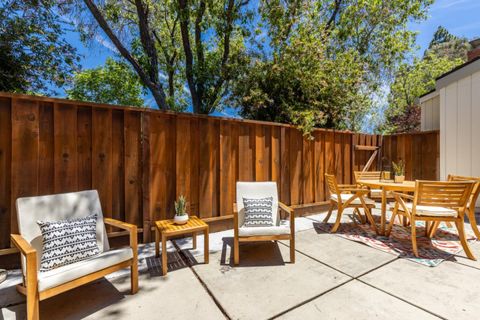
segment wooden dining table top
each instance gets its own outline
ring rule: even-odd
[[[394,191],[408,191],[412,192],[415,191],[415,181],[407,181],[407,180],[401,183],[396,183],[392,180],[378,181],[380,180],[365,180],[359,179],[357,183],[371,188],[387,190]]]

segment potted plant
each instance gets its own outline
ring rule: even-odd
[[[189,217],[186,211],[186,208],[187,204],[185,196],[181,195],[180,195],[177,201],[175,201],[175,211],[176,213],[174,217],[174,223],[179,224],[184,224],[188,222]]]
[[[405,164],[403,160],[400,160],[396,163],[392,161],[392,165],[394,173],[394,182],[397,183],[403,183],[405,179]]]

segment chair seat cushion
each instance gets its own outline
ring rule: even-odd
[[[344,203],[354,196],[354,194],[340,194],[342,203]],[[372,200],[368,198],[364,197],[365,203],[368,205],[375,205],[375,202]],[[359,198],[358,197],[352,201],[351,204],[356,205],[361,205],[361,202]],[[332,194],[334,195],[331,195],[330,199],[336,202],[338,202],[338,197],[336,194]]]
[[[263,236],[284,235],[289,235],[290,233],[290,227],[287,225],[279,225],[281,226],[263,227],[240,227],[239,230],[239,236]]]
[[[38,290],[41,291],[58,286],[65,283],[106,268],[133,258],[133,250],[129,247],[124,247],[126,248],[113,249],[102,253],[94,257],[82,261],[57,268],[50,271],[42,272],[38,272]]]
[[[448,208],[435,206],[431,206],[417,205],[416,210],[416,215],[420,216],[443,217],[457,217],[458,213],[456,210]],[[406,203],[406,207],[411,211],[413,207],[413,203],[409,202],[410,203]],[[399,204],[398,210],[400,211],[404,211],[402,206],[400,205]],[[395,205],[390,205],[390,206],[393,211],[394,206]]]

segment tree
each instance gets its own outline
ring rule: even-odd
[[[403,63],[399,68],[395,75],[394,80],[390,87],[390,91],[388,99],[389,104],[385,113],[386,123],[378,129],[385,133],[395,133],[415,131],[419,129],[420,121],[420,108],[416,103],[417,98],[435,88],[435,79],[442,74],[449,71],[464,61],[459,58],[453,60],[448,57],[439,57],[429,52],[424,58],[414,58],[413,63]]]
[[[300,0],[284,1],[280,0],[260,1],[260,22],[255,33],[261,36],[254,39],[257,55],[252,57],[251,69],[245,68],[241,77],[242,81],[233,85],[231,101],[234,101],[243,116],[251,118],[271,117],[292,123],[301,123],[307,132],[314,126],[333,128],[358,130],[370,108],[372,101],[371,97],[381,88],[386,76],[390,75],[414,43],[414,32],[408,30],[407,25],[409,21],[423,19],[432,0],[395,0],[391,1],[325,0],[316,1]]]
[[[439,57],[445,57],[451,59],[460,59],[463,61],[467,61],[467,54],[471,47],[467,39],[462,37],[458,37],[450,33],[445,27],[439,26],[434,34],[429,46],[424,55],[426,56],[430,54]]]
[[[178,0],[155,1],[139,0],[96,3],[92,0],[83,1],[91,16],[86,16],[81,7],[75,7],[75,12],[82,22],[80,29],[86,28],[91,35],[100,27],[115,46],[123,58],[129,62],[143,83],[151,92],[160,108],[165,109],[172,108],[177,100],[175,93],[183,94],[184,79],[187,83],[193,110],[197,113],[211,113],[218,107],[230,80],[230,69],[236,57],[240,57],[239,51],[243,50],[243,29],[241,23],[247,17],[243,8],[249,0],[228,0],[226,4],[222,2],[201,0],[196,1]],[[165,91],[167,85],[169,94],[168,99]],[[93,16],[94,22],[90,21]]]
[[[0,9],[0,91],[40,93],[53,93],[52,86],[62,87],[70,78],[70,76],[78,67],[79,58],[74,47],[67,43],[63,36],[66,25],[61,20],[54,10],[55,2],[46,0],[30,1],[7,0],[1,2]]]
[[[66,91],[69,99],[113,104],[117,104],[133,106],[143,106],[144,102],[142,98],[143,87],[136,73],[132,71],[130,67],[124,62],[116,61],[112,58],[108,58],[104,66],[92,69],[85,70],[75,74],[73,81],[72,87]]]

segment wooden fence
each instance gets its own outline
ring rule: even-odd
[[[314,130],[313,139],[305,139],[298,130],[288,125],[165,112],[153,110],[105,105],[31,96],[0,93],[0,249],[10,247],[9,234],[18,231],[15,210],[15,201],[18,197],[93,189],[98,189],[105,216],[124,220],[137,225],[144,230],[151,230],[152,221],[174,216],[173,202],[178,195],[186,194],[190,207],[189,212],[213,222],[231,218],[236,181],[277,181],[281,201],[293,205],[324,203],[328,194],[324,181],[324,173],[334,172],[342,183],[353,183],[353,171],[362,169],[372,151],[355,151],[354,145],[383,146],[380,153],[391,160],[405,159],[407,163],[407,178],[438,178],[438,132],[392,136],[380,136],[328,130]],[[150,240],[151,232],[143,232],[144,241]]]

